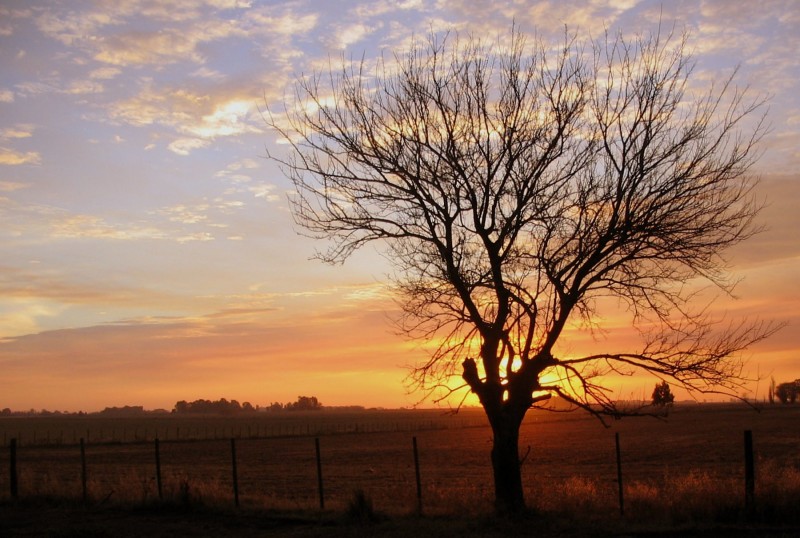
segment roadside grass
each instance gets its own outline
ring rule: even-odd
[[[0,500],[4,513],[21,506],[31,509],[60,507],[62,509],[94,512],[108,510],[129,514],[132,521],[165,513],[175,517],[182,513],[205,518],[218,513],[233,519],[240,517],[246,521],[263,519],[266,525],[300,527],[311,536],[335,526],[339,535],[357,535],[358,528],[368,527],[371,534],[388,536],[422,526],[429,532],[452,530],[454,520],[461,521],[456,526],[473,535],[495,536],[494,531],[509,524],[496,521],[493,515],[491,491],[483,487],[466,487],[455,490],[430,486],[423,490],[424,512],[418,515],[414,498],[390,500],[383,496],[374,497],[367,491],[355,489],[349,497],[328,502],[324,511],[318,509],[316,497],[290,498],[275,494],[248,497],[237,510],[231,504],[230,484],[218,479],[193,479],[180,475],[169,476],[164,480],[160,499],[154,477],[119,474],[115,480],[89,480],[87,484],[88,500],[83,504],[79,479],[67,482],[43,474],[19,477],[28,487],[24,500],[13,502],[6,493]],[[624,517],[619,512],[617,485],[582,476],[573,476],[547,484],[531,486],[526,493],[530,509],[525,522],[511,524],[532,526],[557,535],[591,531],[595,536],[627,529],[637,532],[658,532],[671,529],[734,528],[767,526],[800,530],[800,515],[797,511],[797,500],[800,496],[800,470],[767,460],[759,462],[759,477],[753,511],[745,511],[742,478],[715,476],[705,471],[673,472],[666,470],[660,475],[626,484],[624,492]]]

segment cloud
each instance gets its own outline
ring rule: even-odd
[[[179,155],[186,156],[190,154],[194,150],[206,147],[210,144],[210,140],[204,140],[197,138],[180,138],[175,140],[168,145],[169,150]]]
[[[141,127],[152,125],[160,125],[171,129],[178,135],[168,146],[169,150],[180,155],[189,155],[192,151],[206,147],[216,138],[238,136],[244,134],[261,132],[261,128],[254,125],[259,119],[253,98],[227,94],[199,93],[183,89],[156,91],[151,82],[146,81],[142,90],[134,97],[112,103],[108,108],[109,117],[114,121]]]
[[[14,102],[14,92],[10,90],[4,89],[0,89],[0,103],[10,103]]]
[[[753,238],[744,242],[732,249],[729,255],[737,266],[747,266],[767,264],[782,260],[800,258],[800,243],[797,239],[797,231],[800,227],[800,214],[797,210],[800,205],[800,176],[794,173],[783,176],[776,175],[764,176],[756,188],[755,195],[765,206],[756,219],[756,225],[761,226],[765,229]]]
[[[390,335],[383,315],[373,311],[349,310],[345,316],[295,315],[288,319],[286,312],[268,306],[256,308],[226,308],[200,316],[149,318],[122,320],[114,323],[69,329],[54,330],[8,338],[0,342],[0,354],[6,370],[8,363],[22,356],[38,356],[37,364],[18,364],[17,368],[40,369],[44,363],[57,370],[70,370],[68,379],[111,371],[122,380],[127,376],[137,377],[149,370],[153,378],[167,371],[178,371],[190,367],[198,367],[206,373],[210,382],[223,371],[235,371],[234,378],[247,379],[255,371],[268,370],[280,364],[283,371],[337,371],[337,361],[348,358],[348,367],[357,369],[362,365],[385,366],[385,348],[382,355],[375,353],[392,341],[397,351],[403,348],[398,337]],[[80,357],[86,367],[78,371],[60,362],[71,357]],[[241,359],[236,369],[231,370],[227,361],[234,357]],[[352,338],[348,328],[361,327],[359,338]],[[388,362],[389,368],[398,362]]]
[[[180,117],[189,117],[194,102],[208,97],[196,95],[188,96],[186,92],[156,92],[152,87],[151,81],[144,81],[144,87],[136,96],[126,99],[116,101],[109,106],[108,112],[111,119],[137,126],[144,126],[159,123],[172,126],[178,123]]]
[[[221,80],[226,78],[226,75],[218,71],[211,69],[207,67],[203,66],[192,72],[190,76],[197,78],[207,79],[212,80]]]
[[[241,208],[245,203],[237,200],[225,200],[221,198],[213,199],[215,200],[192,205],[184,204],[179,204],[158,209],[155,213],[159,215],[164,216],[171,222],[176,222],[189,225],[202,224],[216,228],[227,228],[228,224],[215,220],[213,216],[220,216],[229,214]]]
[[[126,241],[143,240],[171,240],[180,243],[214,241],[214,236],[208,231],[189,231],[182,229],[170,229],[154,225],[124,224],[126,225],[111,224],[103,218],[95,215],[78,214],[80,215],[67,215],[51,221],[50,237],[56,239],[90,239]],[[170,221],[182,224],[192,224],[189,222],[185,222],[176,217]]]
[[[54,92],[81,95],[99,94],[107,90],[100,81],[122,78],[130,72],[129,67],[162,69],[179,62],[199,64],[190,75],[210,84],[219,84],[228,78],[219,69],[206,65],[208,51],[226,51],[230,38],[250,39],[255,46],[263,47],[269,76],[265,78],[270,92],[282,88],[292,67],[290,59],[301,57],[303,53],[292,44],[317,26],[318,14],[298,12],[294,5],[252,7],[250,2],[177,2],[126,0],[111,2],[103,0],[94,7],[81,9],[44,8],[36,15],[36,24],[43,33],[68,46],[67,53],[75,64],[98,62],[106,65],[90,69],[83,77],[63,82],[64,71],[54,73],[46,80],[20,82],[15,89],[29,96]],[[175,130],[176,135],[168,144],[168,149],[180,156],[208,146],[211,139],[262,132],[260,117],[256,119],[256,99],[262,89],[260,81],[251,81],[238,90],[218,87],[206,91],[165,86],[157,72],[139,79],[141,90],[134,96],[120,99],[107,105],[107,117],[114,121],[140,126],[161,125]],[[213,42],[221,42],[218,49],[200,47]]]
[[[380,0],[358,5],[352,10],[360,18],[371,18],[385,15],[399,11],[424,10],[425,4],[423,0],[402,0],[398,1]]]
[[[120,241],[143,241],[147,240],[170,241],[181,243],[211,241],[215,239],[213,230],[228,227],[224,221],[214,221],[204,218],[197,207],[180,210],[180,206],[150,212],[151,222],[141,221],[130,221],[114,222],[101,215],[71,212],[60,208],[39,204],[22,205],[8,198],[0,198],[0,233],[8,237],[37,243],[76,239],[85,240]],[[219,215],[237,209],[237,202],[215,201],[210,207]],[[208,229],[196,230],[198,224],[204,224]]]
[[[23,298],[14,298],[4,294],[4,308],[0,308],[0,349],[4,338],[13,336],[37,333],[42,330],[40,323],[41,318],[57,316],[64,309],[48,304],[44,304],[40,301]],[[4,287],[0,281],[0,288]]]
[[[167,235],[156,227],[129,225],[124,227],[108,223],[104,218],[95,215],[79,214],[63,214],[52,220],[50,224],[50,237],[61,239],[102,239],[125,240],[150,239],[163,239]]]
[[[191,7],[182,13],[182,18],[174,15],[180,11],[180,7],[164,3],[169,13],[162,14],[152,10],[142,12],[136,15],[154,19],[164,19],[169,23],[162,26],[156,31],[128,30],[104,35],[91,42],[91,46],[95,51],[93,58],[97,61],[117,66],[134,66],[149,65],[164,66],[181,61],[187,61],[200,64],[204,63],[206,57],[199,51],[200,45],[233,37],[242,37],[246,35],[237,20],[208,16],[201,12],[192,13]]]
[[[247,133],[257,133],[262,131],[246,121],[256,106],[251,99],[234,99],[217,104],[212,112],[201,117],[200,121],[196,123],[186,122],[180,126],[180,130],[207,139],[218,137],[232,136]]]
[[[89,78],[94,79],[98,79],[105,80],[112,79],[118,76],[123,71],[116,67],[102,67],[92,70],[89,74]]]
[[[238,186],[243,184],[250,183],[253,179],[249,173],[249,171],[257,169],[261,167],[260,163],[254,159],[250,158],[246,158],[229,164],[225,169],[217,171],[214,175],[214,177],[222,179],[231,184]],[[230,192],[241,191],[238,187]]]
[[[34,127],[29,124],[17,124],[16,126],[0,129],[0,140],[18,139],[25,138],[29,138],[33,135]]]
[[[77,80],[71,82],[63,91],[64,93],[76,95],[91,94],[103,93],[105,89],[103,85],[93,80]]]
[[[383,22],[377,21],[370,24],[357,22],[338,28],[332,37],[331,46],[335,49],[346,49],[352,45],[361,41],[369,35],[382,29],[383,27]]]
[[[196,51],[200,44],[239,34],[235,20],[210,16],[210,9],[230,9],[247,7],[247,3],[242,2],[221,8],[216,2],[119,0],[111,2],[105,0],[97,3],[92,9],[69,10],[52,7],[45,9],[36,17],[36,24],[43,33],[65,45],[93,51],[94,60],[119,66],[153,64],[164,65],[181,60],[202,61],[202,56]],[[158,31],[143,30],[149,26],[141,23],[146,20],[157,21],[161,27]]]
[[[277,97],[281,95],[287,83],[298,69],[299,64],[308,60],[308,54],[302,47],[319,29],[320,13],[300,13],[295,11],[296,4],[287,4],[282,6],[260,6],[246,11],[242,19],[242,25],[251,41],[258,47],[265,64],[263,68],[265,74],[259,82],[260,88],[270,100],[269,96]]]
[[[7,165],[40,164],[41,162],[41,157],[40,153],[35,151],[21,152],[5,147],[0,147],[0,165]]]
[[[21,152],[11,148],[0,146],[0,165],[6,165],[41,164],[41,157],[40,153],[35,151]],[[17,125],[6,127],[0,130],[0,142],[9,142],[13,140],[32,138],[34,128],[31,124],[15,124]]]
[[[263,198],[267,201],[272,202],[279,201],[281,197],[273,193],[275,186],[270,184],[263,183],[248,187],[248,190],[257,198]]]
[[[68,46],[72,46],[85,40],[90,36],[96,36],[103,27],[120,24],[121,20],[113,10],[58,11],[53,9],[45,9],[35,18],[35,23],[42,33]]]
[[[172,291],[169,287],[164,290],[143,283],[128,285],[125,278],[119,279],[120,273],[105,275],[82,275],[79,268],[63,266],[54,267],[48,263],[18,267],[8,264],[0,266],[0,341],[53,329],[53,327],[73,326],[89,323],[130,312],[187,311],[208,306],[207,301],[190,296],[186,297]]]
[[[283,6],[265,6],[249,10],[244,15],[245,25],[250,35],[271,36],[270,45],[277,45],[276,41],[280,40],[285,43],[286,38],[295,38],[308,34],[317,28],[320,14],[314,13],[299,14],[291,11],[291,5]]]
[[[140,289],[128,289],[118,286],[104,286],[100,280],[84,281],[70,281],[60,270],[32,270],[5,265],[0,267],[0,295],[5,300],[12,299],[19,304],[37,305],[36,309],[48,312],[59,309],[63,310],[64,305],[100,305],[105,308],[115,305],[141,304],[164,298],[165,297]]]
[[[117,66],[126,66],[142,64],[153,64],[164,65],[182,60],[189,60],[200,64],[204,58],[196,51],[197,43],[191,39],[191,36],[175,31],[141,34],[129,34],[112,36],[103,39],[98,51],[94,56],[95,60]]]
[[[0,181],[0,192],[12,192],[18,190],[24,189],[29,187],[30,185],[23,183],[8,181]]]
[[[179,205],[159,210],[159,212],[168,216],[169,220],[186,224],[195,224],[207,221],[208,217],[205,213],[209,208],[208,204],[203,204],[190,208],[189,208],[184,205]]]

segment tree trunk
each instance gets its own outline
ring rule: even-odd
[[[463,378],[480,400],[493,431],[493,444],[491,456],[495,488],[495,509],[498,514],[515,515],[524,511],[525,507],[518,447],[519,431],[523,419],[532,402],[530,385],[515,384],[515,395],[521,395],[509,401],[503,401],[503,389],[499,383],[492,383],[481,381],[475,361],[470,358],[463,362]]]
[[[507,413],[503,413],[491,421],[493,431],[493,444],[491,455],[495,487],[495,507],[498,514],[509,515],[520,514],[525,508],[525,504],[522,484],[518,445],[521,420],[511,416]]]

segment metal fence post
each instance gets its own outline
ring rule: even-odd
[[[616,457],[617,469],[618,492],[620,516],[624,516],[624,490],[622,470],[620,440],[619,432],[615,432],[615,437]]]
[[[324,511],[324,496],[323,481],[321,459],[320,444],[319,437],[315,438],[316,459],[317,471],[318,483],[319,499],[320,509]]]

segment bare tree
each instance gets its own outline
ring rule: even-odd
[[[515,513],[525,508],[518,450],[519,429],[526,412],[554,395],[597,415],[622,413],[603,382],[607,375],[648,371],[690,390],[735,393],[744,380],[738,352],[771,332],[763,324],[733,324],[724,329],[703,310],[691,311],[693,282],[699,277],[729,292],[722,251],[754,234],[753,219],[759,208],[751,193],[755,182],[747,174],[764,128],[756,112],[764,101],[751,99],[728,79],[713,84],[700,95],[688,91],[694,63],[686,53],[686,38],[657,34],[628,41],[620,36],[585,43],[570,35],[553,47],[541,40],[528,40],[514,28],[506,40],[491,46],[477,39],[434,35],[370,69],[364,60],[299,79],[283,113],[266,118],[292,150],[285,156],[272,155],[297,188],[292,200],[295,219],[312,236],[331,240],[321,259],[336,264],[367,243],[381,241],[396,271],[394,281],[403,310],[402,328],[411,335],[438,343],[431,356],[411,373],[421,390],[467,388],[479,398],[494,432],[492,459],[497,510]],[[559,354],[558,342],[572,323],[594,328],[600,298],[617,297],[627,306],[643,339],[639,349],[580,357]],[[459,373],[464,385],[452,386]]]

